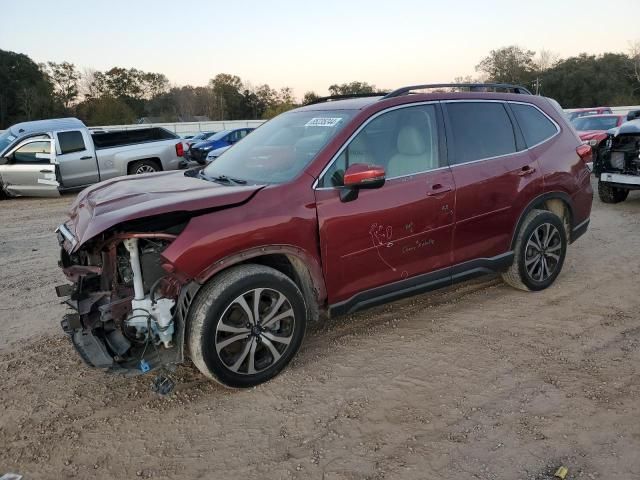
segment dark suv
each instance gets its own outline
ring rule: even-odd
[[[289,111],[268,122],[204,169],[115,179],[86,189],[73,203],[70,220],[58,228],[63,270],[73,284],[57,287],[76,311],[67,315],[61,324],[84,359],[93,366],[122,372],[143,371],[182,361],[187,355],[205,375],[231,387],[249,387],[273,378],[291,359],[300,347],[307,323],[325,315],[344,314],[488,273],[500,272],[507,283],[523,290],[541,290],[552,284],[561,271],[567,247],[588,229],[592,198],[588,169],[592,148],[582,144],[555,101],[530,94],[525,88],[507,85],[434,85],[447,90],[473,88],[477,91],[421,93],[433,84],[403,88],[382,96],[325,101]]]

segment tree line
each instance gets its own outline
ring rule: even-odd
[[[211,120],[267,119],[301,104],[308,104],[320,98],[314,91],[307,92],[299,101],[288,86],[276,90],[267,84],[255,86],[235,75],[220,73],[210,80],[206,86],[172,86],[164,74],[117,67],[102,71],[88,69],[80,72],[74,64],[67,62],[37,64],[24,54],[0,50],[0,129],[21,121],[76,115],[89,126],[134,123],[143,117],[164,122],[189,121],[206,117]],[[635,42],[627,53],[584,54],[564,59],[548,51],[536,52],[516,46],[508,46],[492,51],[477,64],[477,76],[456,77],[455,82],[488,82],[513,83],[526,86],[536,93],[555,98],[565,108],[604,105],[635,105],[640,103],[640,42]],[[331,96],[378,92],[375,85],[364,82],[356,81],[328,86]]]

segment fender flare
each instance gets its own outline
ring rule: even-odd
[[[323,305],[327,297],[326,288],[322,268],[320,264],[313,255],[302,249],[291,245],[267,245],[256,247],[233,254],[217,261],[202,271],[194,280],[201,285],[207,282],[215,275],[221,271],[237,264],[245,262],[253,258],[275,254],[284,255],[289,258],[294,269],[304,283],[306,279],[302,276],[306,272],[311,284],[311,292],[304,292],[313,294],[318,306]]]
[[[562,191],[552,191],[540,195],[531,200],[530,202],[521,213],[512,233],[512,238],[510,244],[510,249],[513,251],[518,233],[527,214],[539,204],[552,199],[560,199],[566,204],[569,210],[571,231],[575,228],[574,219],[574,210],[573,201],[567,193]]]

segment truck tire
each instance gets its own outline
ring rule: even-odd
[[[510,268],[502,274],[503,281],[516,288],[528,291],[538,291],[549,287],[555,280],[561,271],[566,254],[567,242],[565,228],[561,219],[556,215],[548,211],[536,209],[527,214],[517,235],[514,251],[514,261]]]
[[[191,359],[199,370],[206,376],[228,387],[237,388],[248,388],[270,380],[286,366],[297,352],[301,344],[306,330],[307,310],[303,295],[297,285],[284,274],[272,268],[255,264],[245,264],[230,268],[215,277],[200,290],[190,310],[187,327],[187,343]]]
[[[607,203],[612,204],[619,203],[625,200],[628,196],[629,190],[621,188],[615,187],[606,182],[599,181],[598,182],[598,194],[600,199],[603,203]]]
[[[128,166],[128,174],[131,175],[138,174],[153,173],[158,172],[162,170],[157,161],[147,159],[149,160],[141,160],[133,162]]]

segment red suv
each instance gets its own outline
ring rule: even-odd
[[[345,314],[491,272],[500,272],[507,283],[524,290],[541,290],[551,285],[560,273],[568,246],[587,230],[593,196],[586,162],[591,161],[591,148],[580,141],[554,100],[532,95],[523,87],[489,84],[468,92],[453,91],[453,87],[480,87],[476,85],[418,85],[377,96],[325,101],[289,111],[268,122],[204,169],[117,178],[85,189],[72,206],[69,220],[57,229],[62,249],[61,267],[73,284],[56,287],[76,311],[67,315],[61,323],[81,355],[92,366],[123,372],[144,371],[181,362],[187,355],[205,375],[231,387],[249,387],[272,378],[290,361],[300,347],[308,323],[323,315]],[[423,93],[434,86],[440,93]]]

